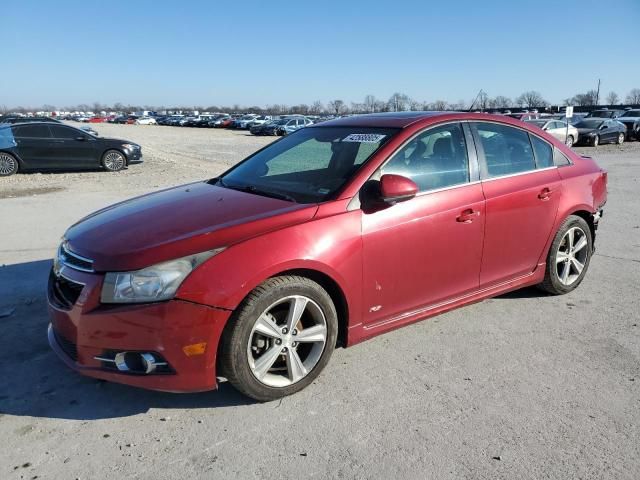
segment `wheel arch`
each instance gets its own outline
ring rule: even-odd
[[[127,167],[129,164],[129,158],[125,151],[123,149],[117,148],[108,147],[103,150],[100,159],[101,164],[107,152],[112,151],[116,151],[120,153],[124,156]]]
[[[15,158],[18,163],[18,171],[21,171],[25,169],[24,163],[20,156],[14,152],[10,150],[4,149],[0,149],[0,153],[5,153],[12,156],[14,158]]]
[[[329,275],[318,270],[302,268],[292,269],[282,271],[268,278],[287,275],[293,275],[308,278],[314,281],[327,291],[333,302],[338,316],[338,327],[337,346],[345,347],[347,343],[348,328],[349,308],[344,292],[338,283]]]

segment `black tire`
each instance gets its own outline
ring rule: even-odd
[[[237,390],[250,397],[261,402],[274,400],[293,394],[307,387],[320,373],[328,362],[335,348],[338,328],[337,313],[331,297],[319,284],[305,277],[295,276],[281,276],[268,279],[249,294],[234,313],[225,328],[221,342],[219,362],[219,370]],[[300,295],[312,300],[321,310],[326,320],[326,338],[320,358],[310,371],[298,381],[287,386],[279,387],[270,386],[260,381],[252,371],[248,358],[249,343],[252,339],[252,332],[259,317],[276,302],[292,295]]]
[[[625,134],[623,133],[619,133],[616,143],[619,145],[623,144],[625,139]]]
[[[0,152],[0,176],[10,176],[16,174],[19,170],[19,163],[16,157],[6,152]]]
[[[117,150],[107,150],[102,157],[101,163],[104,169],[111,172],[116,172],[121,170],[127,167],[127,160],[124,154]]]
[[[569,147],[572,147],[574,143],[574,137],[571,135],[569,135],[566,139],[566,140],[565,144]]]
[[[570,215],[563,223],[560,227],[549,250],[547,257],[545,277],[543,282],[537,286],[547,292],[556,295],[560,295],[568,293],[575,289],[583,280],[588,269],[593,251],[593,239],[591,229],[585,220],[578,216]],[[560,277],[559,269],[570,268],[568,265],[564,266],[564,263],[558,261],[559,255],[564,254],[560,250],[564,250],[563,242],[565,235],[572,229],[578,229],[582,231],[587,244],[583,247],[586,254],[582,262],[583,266],[581,271],[569,285],[563,282]]]
[[[593,138],[592,144],[595,148],[596,147],[600,144],[600,139],[599,135],[597,135]]]

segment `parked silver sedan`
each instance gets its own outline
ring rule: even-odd
[[[578,140],[579,136],[579,131],[572,125],[570,123],[567,130],[567,123],[563,121],[554,119],[531,119],[525,121],[535,125],[547,132],[570,147],[574,145]]]

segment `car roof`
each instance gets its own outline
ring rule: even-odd
[[[366,114],[356,115],[328,120],[319,125],[324,127],[335,126],[381,127],[386,127],[405,128],[419,121],[441,116],[457,115],[462,118],[469,114],[465,112],[443,112],[423,111],[419,112],[410,111],[406,112],[389,112]]]

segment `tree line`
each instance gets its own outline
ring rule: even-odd
[[[335,115],[403,111],[425,111],[464,110],[468,109],[483,110],[518,108],[544,108],[551,105],[538,91],[527,91],[513,99],[502,95],[491,97],[482,90],[472,102],[461,100],[454,102],[439,100],[431,102],[416,100],[403,93],[397,92],[386,100],[377,98],[373,95],[366,95],[362,102],[352,102],[348,103],[341,99],[335,99],[325,103],[318,100],[310,104],[299,104],[295,105],[277,104],[263,106],[223,105],[135,105],[119,103],[108,105],[97,102],[60,107],[46,104],[36,108],[19,106],[11,108],[0,105],[0,115],[11,113],[23,113],[39,111],[46,112],[63,111],[68,112],[83,111],[100,112],[104,111],[129,112],[146,110],[155,111],[192,111],[190,110],[227,113],[250,112],[275,115],[292,114],[318,115],[327,114]],[[597,91],[592,90],[564,99],[563,105],[586,106],[594,106],[602,104]],[[634,88],[624,97],[624,105],[640,105],[640,88]],[[616,92],[612,91],[605,97],[607,105],[622,105],[621,99]]]

